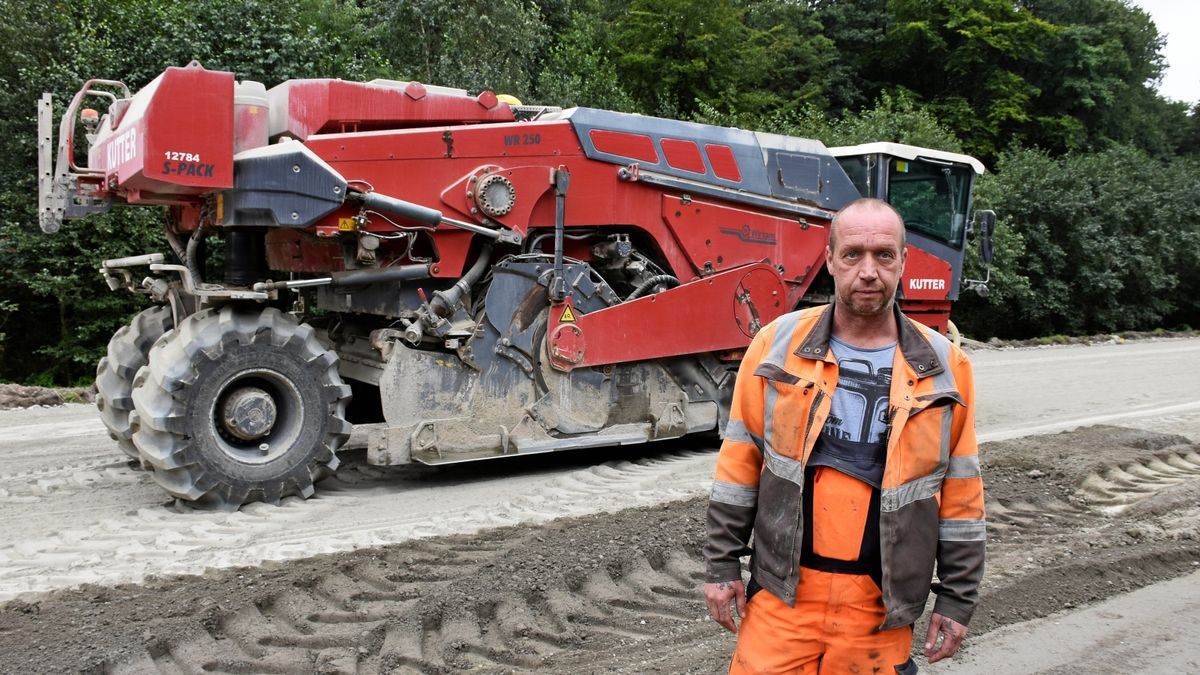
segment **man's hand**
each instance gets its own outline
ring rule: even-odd
[[[934,612],[931,617],[924,647],[924,654],[929,663],[934,663],[944,658],[952,657],[958,650],[967,633],[968,627]],[[937,645],[939,633],[942,637],[941,645]]]
[[[740,580],[704,584],[704,593],[710,615],[716,622],[730,631],[736,633],[738,629],[731,606],[736,599],[736,615],[739,620],[744,616],[746,603],[744,583]]]

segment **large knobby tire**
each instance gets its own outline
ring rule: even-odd
[[[140,370],[134,380],[133,400],[136,407],[134,442],[143,458],[153,466],[153,479],[174,497],[202,506],[230,510],[254,500],[276,504],[287,495],[312,496],[315,482],[333,473],[339,463],[335,452],[347,440],[352,426],[344,418],[350,390],[337,373],[337,356],[318,341],[312,328],[277,310],[227,307],[195,313],[150,351],[149,365]]]
[[[132,439],[133,432],[130,421],[130,413],[135,409],[131,395],[133,380],[139,369],[146,365],[151,347],[163,335],[170,331],[175,324],[170,306],[156,306],[144,310],[137,314],[129,324],[119,329],[111,338],[107,348],[107,354],[99,360],[96,381],[97,392],[96,403],[102,421],[112,438],[126,455],[135,460],[140,458]]]

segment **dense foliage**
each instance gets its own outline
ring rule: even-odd
[[[63,102],[88,77],[120,78],[136,90],[168,66],[198,61],[269,85],[295,77],[392,78],[506,92],[532,102],[603,107],[814,137],[831,144],[892,140],[972,153],[990,167],[975,202],[1000,213],[990,298],[966,297],[955,309],[959,325],[976,336],[1008,337],[1200,325],[1200,127],[1196,108],[1162,99],[1152,88],[1163,69],[1161,34],[1145,14],[1121,0],[476,0],[451,3],[440,0],[211,0],[198,4],[165,0],[0,0],[0,82],[6,92],[0,110],[0,379],[62,383],[88,379],[109,335],[135,310],[137,299],[105,289],[93,270],[102,258],[164,249],[158,211],[131,209],[68,224],[55,236],[42,235],[36,225],[36,149],[34,101],[46,90]]]

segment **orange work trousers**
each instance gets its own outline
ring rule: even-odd
[[[885,615],[881,591],[869,575],[834,573],[801,566],[795,606],[791,607],[766,590],[759,591],[750,599],[738,632],[738,640],[729,672],[734,675],[766,674],[837,675],[852,673],[891,675],[908,661],[912,643],[912,626],[880,631]],[[817,467],[812,485],[813,505],[809,527],[813,528],[813,549],[816,554],[838,560],[856,560],[861,546],[872,491],[869,485],[825,466]]]
[[[882,631],[877,630],[885,615],[880,591],[870,576],[832,573],[802,567],[795,606],[790,607],[767,590],[758,591],[750,600],[739,629],[737,644],[729,672],[733,675],[767,674],[778,675],[837,675],[849,673],[892,675],[908,661],[912,643],[912,626]]]

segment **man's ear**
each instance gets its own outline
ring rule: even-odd
[[[831,248],[827,245],[825,248],[825,260],[827,268],[831,266],[833,256]]]

